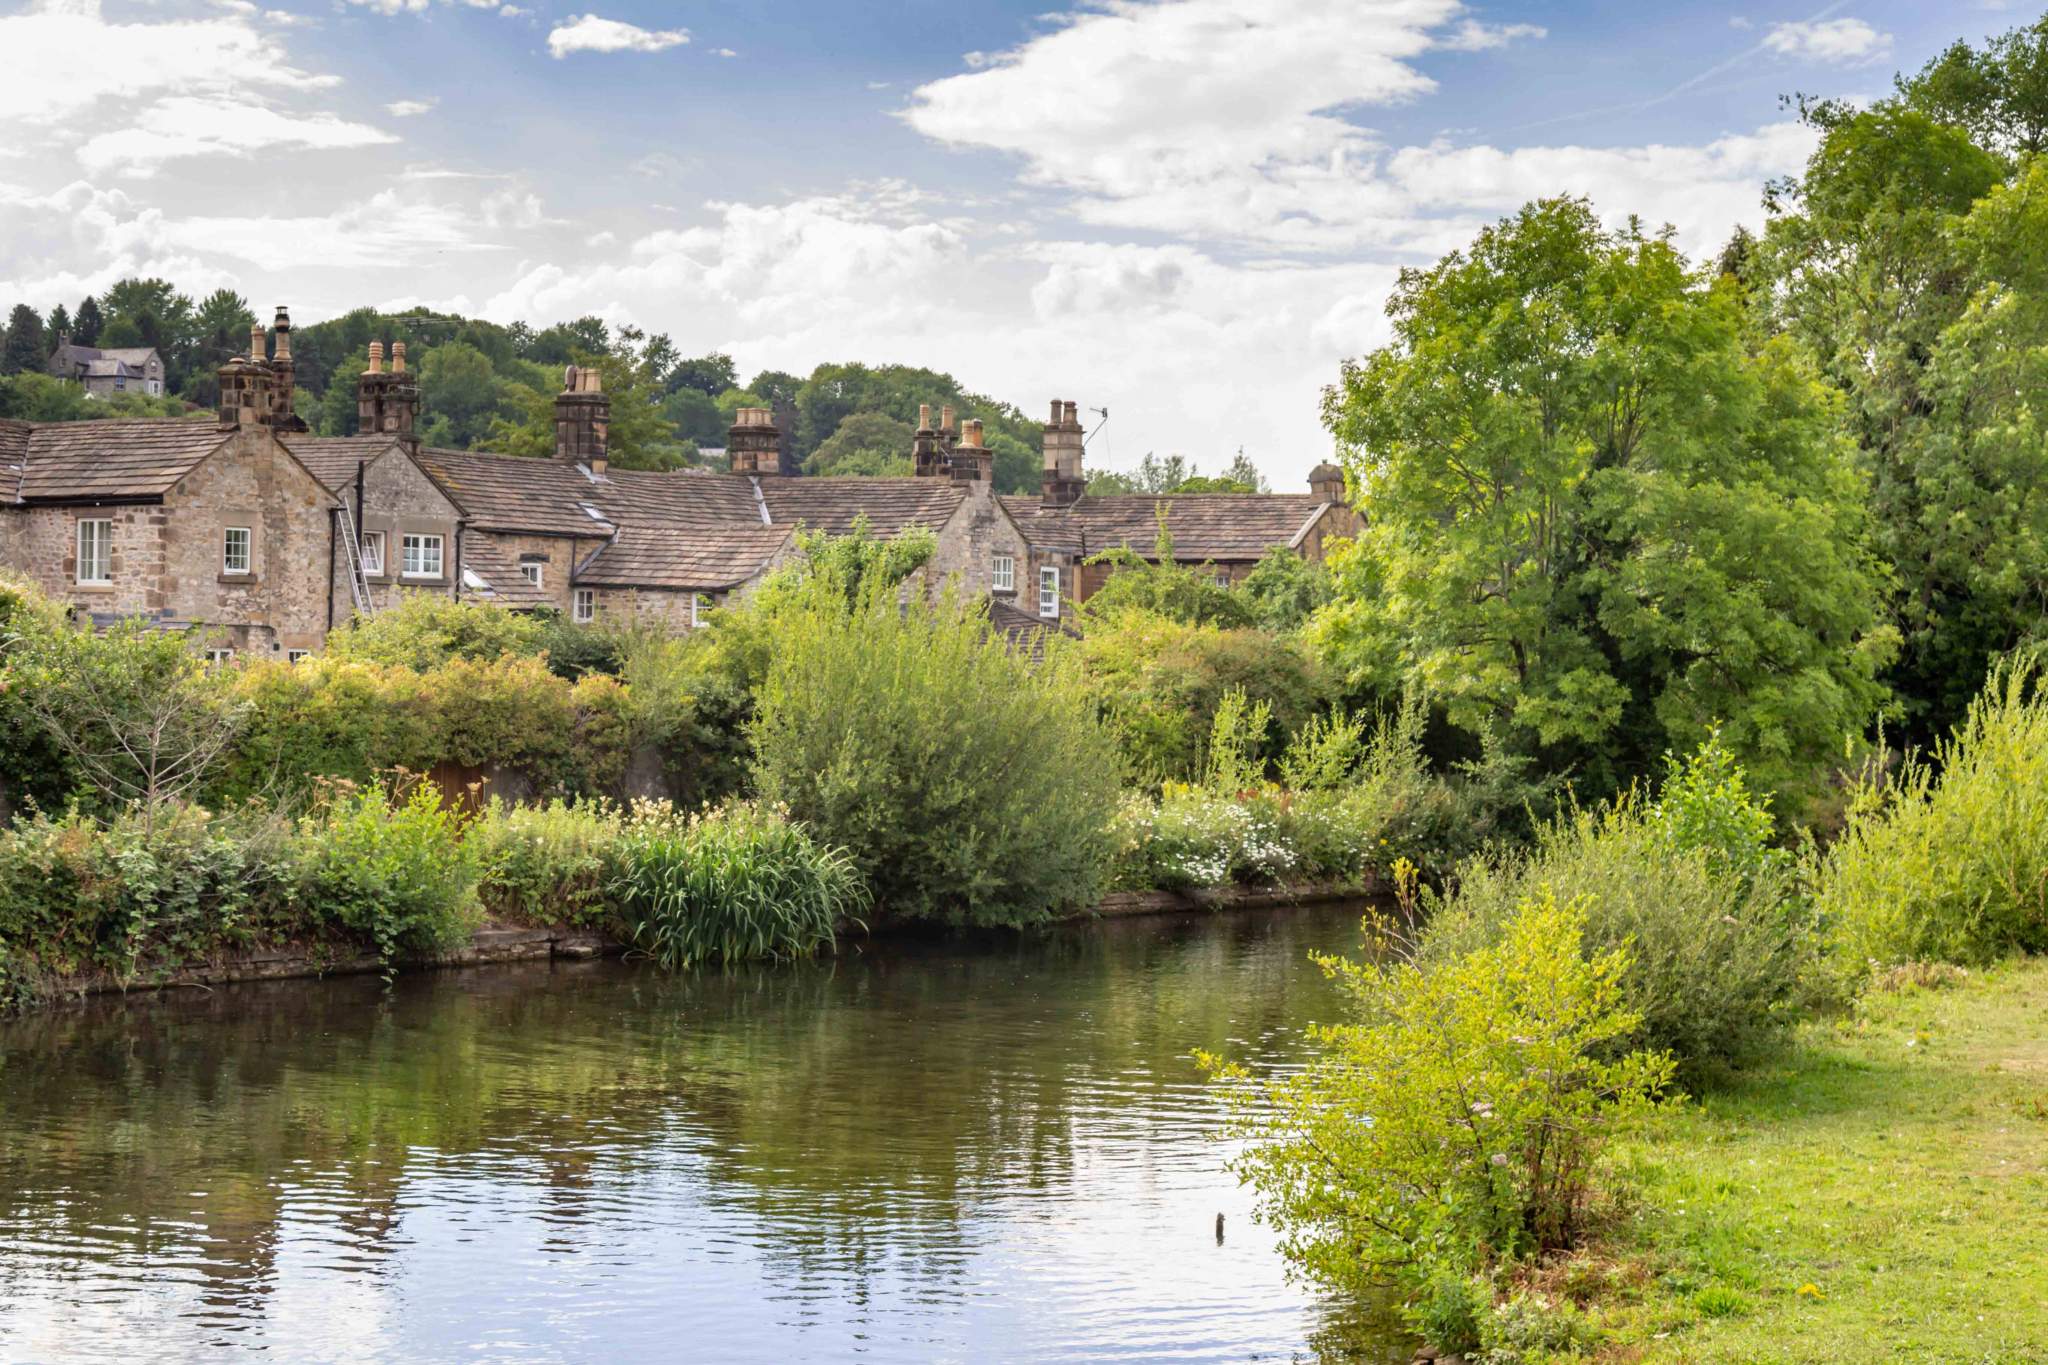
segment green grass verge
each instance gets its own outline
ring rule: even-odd
[[[1639,1253],[1584,1267],[1611,1332],[1604,1359],[1652,1361],[2048,1361],[2048,958],[1973,973],[1959,985],[1873,992],[1852,1016],[1808,1031],[1784,1061],[1665,1119],[1622,1154],[1640,1182],[1642,1204],[1628,1227]]]

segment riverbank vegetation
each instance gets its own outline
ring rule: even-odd
[[[2041,137],[2048,20],[1977,49],[1961,44],[1875,105],[1801,101],[1819,143],[1804,177],[1772,188],[1769,226],[1696,271],[1660,235],[1608,228],[1578,200],[1535,203],[1396,291],[1393,344],[1348,367],[1326,404],[1373,522],[1332,564],[1333,595],[1308,624],[1322,664],[1367,687],[1424,686],[1441,729],[1492,740],[1534,772],[1571,775],[1563,802],[1416,891],[1423,914],[1375,925],[1365,960],[1325,962],[1354,1001],[1303,1072],[1265,1083],[1213,1058],[1247,1144],[1237,1162],[1302,1273],[1350,1294],[1389,1294],[1431,1345],[1494,1365],[1566,1359],[2042,1359],[2041,1272],[2010,1257],[2042,1233],[2038,1022],[2048,983],[2033,955],[2048,947],[2048,693],[2043,693],[2042,480]],[[1551,1112],[1563,1076],[1575,1107]]]

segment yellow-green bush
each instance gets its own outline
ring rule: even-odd
[[[1952,737],[1938,744],[1931,759],[1910,758],[1888,785],[1870,784],[1860,793],[1845,831],[1827,853],[1818,875],[1817,907],[1832,929],[1837,961],[1853,977],[1879,967],[1918,959],[1980,964],[2010,952],[2048,952],[2048,700],[2042,697],[2043,672],[2036,664],[2010,663],[1996,670]]]

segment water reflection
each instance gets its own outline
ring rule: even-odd
[[[1386,1325],[1293,1288],[1211,1139],[1217,1114],[1185,1057],[1197,1045],[1287,1065],[1303,1023],[1335,1007],[1307,952],[1355,942],[1355,912],[1323,910],[1098,926],[968,947],[887,948],[795,968],[676,978],[618,962],[500,969],[409,979],[387,994],[375,980],[277,984],[15,1020],[0,1033],[0,1358],[196,1358],[260,1351],[292,1360],[1087,1360],[1406,1359]]]

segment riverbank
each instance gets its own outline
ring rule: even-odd
[[[1643,1205],[1620,1244],[1543,1274],[1555,1287],[1578,1286],[1608,1321],[1613,1358],[1646,1361],[2048,1361],[2048,1131],[2048,959],[2036,958],[1952,978],[1949,985],[1872,991],[1846,1017],[1809,1027],[1781,1061],[1658,1121],[1621,1157],[1638,1181]]]
[[[555,925],[486,923],[456,946],[387,963],[375,953],[350,951],[330,943],[281,944],[122,980],[103,973],[48,982],[38,1004],[48,1006],[101,994],[211,988],[242,983],[282,981],[381,973],[393,965],[407,972],[550,960],[578,961],[627,953],[631,947],[616,937],[593,929]],[[1057,918],[1055,923],[1161,915],[1307,907],[1373,899],[1379,892],[1376,881],[1363,884],[1325,882],[1263,887],[1235,886],[1168,891],[1110,892],[1093,906]],[[898,924],[879,933],[884,939],[911,931]]]

